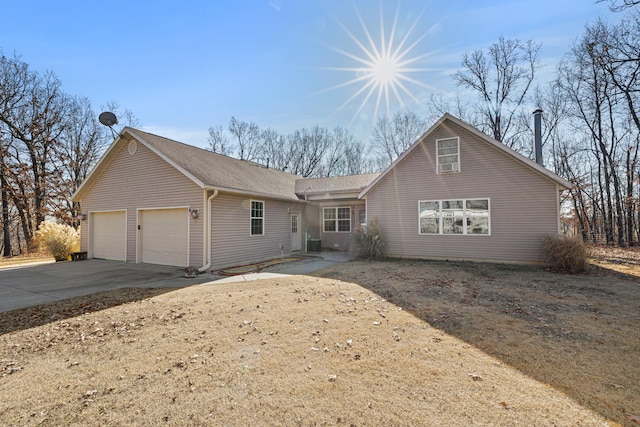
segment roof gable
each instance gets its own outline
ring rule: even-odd
[[[219,154],[135,129],[126,127],[114,141],[73,196],[73,200],[81,200],[101,173],[109,164],[124,145],[134,140],[144,145],[192,181],[202,189],[215,188],[226,191],[262,196],[297,200],[295,193],[295,182],[301,177],[281,171],[266,168],[253,162],[237,159]]]
[[[477,137],[482,141],[497,149],[506,155],[520,162],[531,169],[565,189],[569,189],[573,186],[569,181],[557,175],[502,143],[494,139],[468,124],[446,112],[435,124],[420,137],[406,150],[388,167],[366,188],[360,192],[359,198],[363,197],[370,191],[395,168],[401,163],[446,121],[450,121],[456,125],[461,127]]]

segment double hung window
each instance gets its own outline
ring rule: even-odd
[[[351,232],[351,207],[329,207],[327,208],[323,208],[323,232]]]
[[[437,174],[460,172],[459,137],[452,138],[436,140],[437,152]]]
[[[251,202],[250,217],[250,236],[260,235],[264,235],[264,202],[252,200]]]

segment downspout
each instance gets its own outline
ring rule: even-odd
[[[204,266],[198,269],[198,272],[202,273],[211,267],[212,262],[211,243],[211,202],[214,198],[218,196],[218,189],[214,189],[213,193],[208,199],[205,207],[206,211],[206,223],[204,227],[206,236],[205,237],[206,244],[207,262]]]

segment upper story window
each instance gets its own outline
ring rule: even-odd
[[[437,152],[437,173],[441,174],[444,173],[460,172],[459,140],[458,136],[453,138],[442,139],[436,140]]]
[[[323,232],[351,232],[351,207],[330,207],[323,209]]]
[[[264,202],[252,200],[251,202],[250,223],[250,235],[264,235]]]

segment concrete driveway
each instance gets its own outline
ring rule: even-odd
[[[193,279],[184,278],[184,269],[180,268],[146,264],[133,264],[92,259],[87,261],[53,263],[4,269],[0,270],[0,312],[42,304],[94,293],[128,287],[154,288],[171,287],[184,287],[211,281],[214,276],[205,273]]]
[[[86,261],[52,263],[0,269],[0,312],[43,304],[80,296],[127,287],[152,288],[171,288],[184,287],[216,281],[223,277],[205,273],[191,279],[185,278],[183,268],[146,264],[137,264],[91,259]],[[325,267],[346,261],[351,257],[346,253],[324,252],[318,256],[307,258],[302,261],[283,264],[266,269],[261,273],[230,277],[220,281],[247,281],[289,275],[307,274]]]

